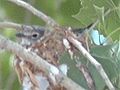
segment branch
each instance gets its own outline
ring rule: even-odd
[[[51,70],[53,67],[54,69],[59,71],[56,67],[50,64],[40,57],[35,54],[36,53],[31,52],[24,48],[20,45],[9,40],[0,35],[0,48],[1,48],[5,49],[11,52],[16,55],[18,55],[24,59],[24,60],[32,62],[36,67],[40,68],[46,72],[47,74],[49,70],[51,73],[50,69]],[[86,90],[80,86],[67,77],[63,75],[62,76],[62,81],[60,77],[60,80],[61,82],[59,83],[68,89],[69,90]]]
[[[110,90],[115,90],[115,89],[108,77],[104,70],[102,66],[99,62],[96,62],[98,61],[94,59],[87,51],[82,45],[80,42],[75,39],[71,37],[68,37],[68,39],[80,52],[92,63],[100,74],[103,79]]]
[[[22,29],[21,26],[23,25],[11,22],[0,22],[0,28],[11,28],[21,30]]]
[[[96,90],[95,83],[93,80],[93,79],[90,72],[89,71],[86,65],[82,64],[79,62],[77,62],[77,65],[76,65],[80,71],[81,73],[82,71],[82,75],[83,74],[89,89],[90,90]]]
[[[26,29],[31,30],[33,30],[33,26],[37,27],[38,28],[44,28],[41,26],[34,25],[28,26],[30,25],[24,25],[16,23],[10,22],[0,22],[0,28],[10,28],[18,30],[16,31],[21,31]],[[23,28],[23,26],[24,26],[24,27]]]
[[[19,24],[11,22],[0,22],[0,28],[10,28],[15,29],[19,31],[19,30],[23,30],[23,26],[22,28],[23,25],[21,24]],[[33,30],[32,26],[26,25],[25,26],[24,24],[24,28],[28,28],[29,30]]]
[[[58,24],[51,18],[40,11],[34,8],[34,7],[27,3],[21,0],[8,0],[11,2],[17,4],[17,5],[22,7],[33,13],[35,15],[40,18],[46,23],[51,26],[54,26]]]

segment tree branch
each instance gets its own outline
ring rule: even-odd
[[[0,22],[0,28],[10,28],[15,29],[19,31],[19,30],[23,30],[23,26],[26,28],[30,29],[28,30],[33,30],[32,26],[19,24],[18,23],[8,22]]]
[[[21,26],[23,25],[11,22],[0,22],[0,28],[11,28],[21,30],[22,29]]]
[[[0,22],[0,28],[10,28],[18,30],[16,31],[20,31],[24,30],[23,27],[23,25],[25,29],[26,28],[29,30],[33,30],[33,27],[28,25],[24,25],[16,23],[10,22]],[[37,27],[38,27],[40,26],[34,25]],[[40,28],[41,28],[42,27],[40,27]]]
[[[82,64],[79,62],[77,62],[76,66],[77,66],[81,73],[83,74],[89,89],[90,90],[96,90],[95,83],[90,72],[89,71],[86,65]]]
[[[7,50],[13,53],[14,54],[19,56],[23,58],[24,60],[32,62],[36,67],[40,68],[46,72],[47,74],[49,70],[50,73],[51,71],[50,72],[51,68],[54,68],[58,70],[59,72],[58,68],[57,68],[54,66],[50,64],[40,57],[35,54],[36,53],[31,52],[24,48],[20,45],[9,40],[0,35],[0,48]],[[60,79],[61,82],[59,83],[68,89],[69,90],[85,90],[85,89],[81,87],[81,86],[77,84],[67,77],[62,74],[61,73],[62,79],[61,81],[61,78],[57,78]]]
[[[92,63],[100,74],[103,79],[110,90],[115,90],[115,89],[108,77],[104,70],[102,66],[99,62],[96,62],[98,61],[94,59],[89,53],[90,52],[86,52],[88,51],[83,47],[81,43],[75,39],[71,37],[68,37],[68,39],[80,52]]]
[[[21,0],[8,0],[11,2],[17,4],[17,5],[22,7],[33,13],[35,15],[40,18],[46,23],[51,26],[54,26],[58,24],[51,18],[40,11],[34,8],[34,7],[27,3]]]

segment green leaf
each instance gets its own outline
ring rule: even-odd
[[[75,58],[73,59],[70,58],[69,54],[65,53],[64,53],[60,60],[61,63],[67,64],[69,68],[68,73],[68,77],[69,77],[77,83],[79,84],[88,90],[88,88],[86,82],[86,81],[83,75],[78,69],[76,66],[76,62],[75,61],[76,59]],[[102,90],[105,86],[105,84],[100,75],[94,66],[89,63],[88,66],[88,68],[91,74],[93,79],[95,82],[95,83],[97,90]],[[79,57],[79,60],[81,63],[86,65],[88,62],[86,58],[84,57],[79,53],[78,52],[77,57]]]
[[[79,10],[78,14],[74,15],[73,17],[80,21],[81,22],[85,25],[87,25],[91,23],[96,22],[94,21],[99,18],[98,17],[97,15],[101,15],[102,18],[103,16],[104,10],[113,9],[114,7],[114,2],[113,4],[112,0],[80,0],[81,2],[82,8],[80,8],[80,12]]]
[[[117,11],[117,13],[120,19],[120,3],[119,3]]]
[[[99,7],[95,5],[94,4],[95,11],[96,9],[96,14],[99,20],[101,20],[100,23],[101,21],[104,25],[104,7]]]
[[[89,0],[81,0],[82,9],[81,7],[80,10],[76,15],[73,15],[73,17],[80,21],[82,24],[86,26],[86,25],[90,24],[96,20],[96,16],[94,7],[93,6],[93,1]]]
[[[107,36],[108,35],[112,32],[118,28],[119,28],[120,24],[120,4],[119,0],[114,0],[116,1],[110,0],[80,0],[81,2],[82,8],[80,8],[80,11],[75,15],[73,15],[73,17],[80,21],[83,25],[84,26],[86,26],[94,22],[98,19],[100,20],[99,25],[100,27],[99,28],[102,32],[103,34]],[[120,33],[120,30],[119,32],[115,33],[113,36],[112,34],[112,39],[115,40],[119,38],[119,37],[118,33]],[[109,12],[105,18],[105,14],[109,9],[110,13]],[[118,35],[114,35],[116,34],[117,34]]]
[[[71,59],[69,54],[67,52],[65,53],[61,56],[60,63],[63,64],[64,63],[65,65],[66,63],[69,69],[68,70],[68,77],[72,78],[71,79],[85,88],[88,88],[85,80],[83,75],[82,74],[78,69],[76,66],[76,64],[75,60]],[[86,61],[86,60],[85,59],[85,61]]]
[[[120,66],[120,55],[119,57],[120,53],[120,42],[118,42],[111,45],[103,46],[97,46],[91,49],[91,53],[93,57],[94,56],[99,63],[101,63],[101,64],[103,67],[105,71],[110,79],[114,84],[115,85],[120,88],[117,81],[119,78],[120,72],[120,68],[119,70]],[[120,81],[119,82],[120,84]]]
[[[110,45],[102,46],[95,46],[91,48],[90,52],[93,57],[103,66],[103,68],[107,74],[112,83],[118,88],[120,88],[119,83],[120,85],[119,75],[120,77],[120,68],[119,70],[120,66],[120,42],[117,42]],[[73,80],[85,88],[88,89],[86,82],[83,75],[78,69],[76,66],[75,58],[73,59],[71,59],[68,53],[64,53],[62,57],[61,58],[61,63],[63,63],[67,64],[69,68],[68,72],[68,76]],[[105,90],[103,89],[107,86],[106,85],[100,74],[92,64],[83,56],[79,53],[78,52],[75,56],[79,57],[79,59],[78,60],[83,64],[87,65],[90,73],[91,73],[93,79],[95,83],[96,89],[97,90]]]
[[[114,41],[119,39],[120,35],[119,32],[120,34],[120,19],[116,13],[115,11],[112,12],[107,16],[105,21],[106,25],[106,28],[103,30],[102,28],[101,31],[106,33],[103,33],[104,35],[109,36],[113,39],[111,40],[115,40]]]

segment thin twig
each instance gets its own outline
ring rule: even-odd
[[[23,30],[23,25],[24,27],[25,28],[26,28],[30,30],[33,30],[33,27],[28,25],[24,25],[16,23],[10,22],[0,22],[0,28],[11,28],[16,30],[19,31]],[[35,24],[36,27],[41,28],[42,26],[41,27],[36,25]]]
[[[33,65],[34,65],[39,68],[40,68],[47,73],[50,72],[51,68],[54,68],[59,71],[56,67],[50,64],[40,57],[35,54],[36,53],[31,52],[24,48],[20,45],[9,40],[0,35],[0,48],[2,48],[13,53],[14,54],[15,54],[21,57],[25,60],[33,63]],[[61,82],[59,83],[68,89],[69,90],[85,90],[85,89],[81,87],[81,86],[77,84],[67,77],[61,74],[62,78],[62,81],[60,77],[60,80]]]
[[[85,65],[80,63],[81,62],[77,62],[76,66],[77,66],[80,71],[81,73],[82,71],[82,75],[83,74],[88,86],[89,90],[96,90],[95,83],[93,79],[91,74],[88,69],[86,65],[85,67]]]
[[[88,51],[87,53],[87,50],[83,47],[81,43],[75,39],[71,37],[68,37],[68,39],[80,52],[92,63],[100,74],[103,79],[110,90],[115,90],[115,89],[108,77],[104,70],[102,66],[98,61],[97,63],[97,60],[92,57]]]
[[[51,26],[54,26],[58,24],[51,18],[40,11],[34,8],[34,7],[27,3],[21,0],[8,0],[11,2],[17,4],[17,5],[22,7],[33,13],[35,15],[42,19],[44,22]]]
[[[11,22],[0,22],[0,28],[11,28],[21,30],[22,28],[21,29],[21,24],[19,24]]]

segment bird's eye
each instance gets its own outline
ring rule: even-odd
[[[37,33],[33,33],[32,36],[33,40],[34,39],[38,38],[39,34]]]

